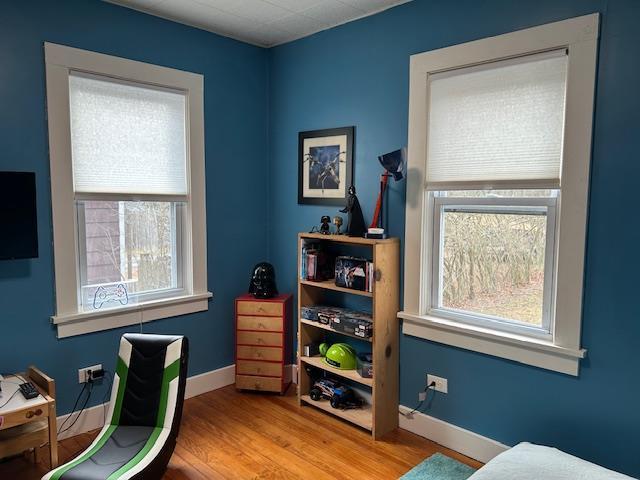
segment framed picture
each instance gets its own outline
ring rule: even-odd
[[[339,128],[310,131],[299,133],[298,176],[298,204],[332,205],[341,206],[345,204],[348,190],[353,178],[353,165],[354,127]]]

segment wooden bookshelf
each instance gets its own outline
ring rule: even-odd
[[[371,431],[373,438],[377,439],[398,427],[398,403],[399,377],[398,342],[399,331],[396,316],[399,306],[399,240],[395,238],[378,240],[344,236],[301,233],[298,237],[298,353],[298,397],[300,405],[309,405]],[[334,243],[337,251],[343,244],[370,248],[366,256],[373,261],[376,274],[372,293],[335,286],[333,280],[318,282],[301,279],[300,262],[303,240]],[[374,327],[373,338],[364,339],[337,331],[326,325],[302,319],[301,310],[302,306],[325,305],[325,295],[330,291],[363,296],[370,298]],[[304,345],[316,341],[323,341],[329,331],[335,334],[371,342],[374,373],[373,378],[362,378],[354,371],[339,370],[327,365],[318,357],[300,357]],[[345,378],[360,385],[363,390],[371,389],[371,403],[360,409],[341,410],[332,408],[327,400],[313,401],[309,396],[311,381],[304,367],[307,363],[328,372],[339,378]]]

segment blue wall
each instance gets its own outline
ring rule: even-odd
[[[249,273],[253,264],[267,256],[264,213],[253,206],[263,205],[267,194],[265,152],[267,147],[267,54],[265,50],[103,2],[80,0],[50,1],[50,0],[3,1],[0,10],[0,170],[36,171],[37,176],[39,244],[40,258],[32,260],[0,262],[0,372],[22,371],[33,362],[55,377],[58,385],[59,413],[69,412],[78,391],[77,368],[100,363],[113,370],[120,335],[130,329],[120,329],[59,340],[48,318],[54,313],[53,267],[43,42],[47,41],[204,74],[205,82],[206,161],[209,288],[214,294],[207,312],[145,324],[145,332],[185,333],[191,340],[190,375],[233,364],[233,297],[246,290]],[[100,402],[105,389],[103,385],[95,391],[93,404]]]
[[[281,290],[294,291],[296,276],[296,232],[308,230],[324,214],[334,215],[338,209],[297,205],[297,132],[305,130],[356,125],[356,185],[366,218],[371,218],[380,170],[375,156],[407,144],[409,55],[593,12],[602,12],[602,19],[591,192],[582,343],[589,351],[579,379],[410,337],[401,337],[401,404],[414,406],[426,371],[449,378],[449,395],[439,395],[425,413],[511,445],[523,440],[550,444],[605,465],[639,476],[638,435],[640,428],[638,354],[640,334],[640,307],[637,301],[636,273],[640,230],[636,224],[636,184],[640,174],[639,152],[640,100],[637,87],[640,70],[640,2],[633,0],[537,0],[533,1],[489,0],[416,0],[400,7],[270,50],[270,190],[269,255],[277,268]],[[402,238],[404,230],[404,184],[392,184],[390,232]]]
[[[205,74],[209,289],[215,293],[208,312],[146,324],[145,332],[183,332],[192,338],[191,375],[233,363],[232,298],[244,290],[251,265],[268,254],[276,266],[281,291],[296,291],[296,233],[315,225],[323,213],[336,214],[338,209],[297,205],[297,132],[304,130],[356,124],[356,183],[366,218],[371,218],[379,171],[375,156],[407,144],[408,55],[592,12],[603,13],[595,126],[585,292],[583,344],[590,351],[578,379],[409,337],[401,337],[401,403],[413,406],[427,371],[449,378],[449,395],[437,397],[426,413],[508,444],[524,440],[547,443],[624,472],[640,476],[637,435],[640,422],[637,344],[640,334],[633,267],[639,264],[640,229],[635,225],[635,184],[640,168],[635,156],[640,146],[640,97],[637,90],[640,52],[640,2],[633,0],[543,0],[514,2],[507,0],[421,0],[267,51],[99,1],[73,0],[57,1],[29,0],[2,3],[0,19],[0,170],[24,170],[37,172],[40,258],[0,264],[0,371],[19,371],[34,362],[54,376],[59,384],[59,412],[68,412],[78,390],[76,368],[100,362],[113,369],[118,338],[127,328],[59,340],[48,321],[54,310],[49,174],[42,42],[49,41]],[[391,234],[402,237],[404,230],[404,184],[390,185]],[[94,404],[104,392],[103,387],[95,395]]]

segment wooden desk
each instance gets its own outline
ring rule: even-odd
[[[33,448],[37,459],[41,445],[48,443],[51,469],[57,467],[58,463],[57,436],[57,424],[55,402],[55,381],[33,366],[26,373],[19,376],[7,376],[2,381],[2,396],[0,396],[0,405],[5,405],[0,408],[0,458],[16,455]],[[33,383],[40,393],[38,397],[26,400],[18,390],[22,381],[21,377]]]

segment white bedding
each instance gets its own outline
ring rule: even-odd
[[[558,449],[526,443],[521,443],[494,458],[467,480],[633,480],[631,477],[606,469],[563,452]]]

